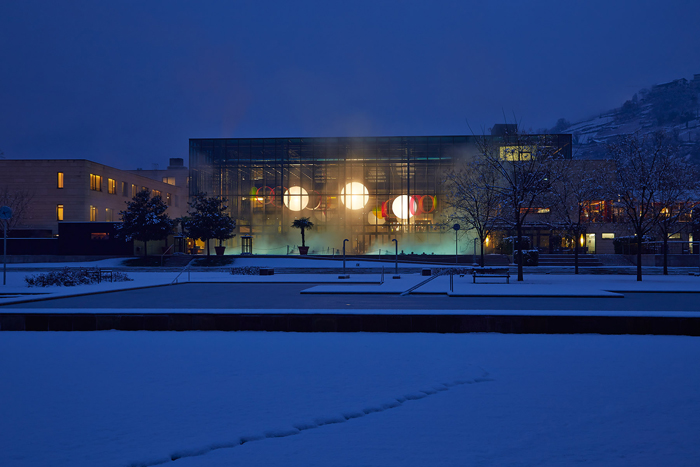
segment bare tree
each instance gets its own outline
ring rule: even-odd
[[[11,190],[8,186],[0,187],[0,206],[7,206],[11,208],[13,212],[12,218],[7,222],[8,226],[8,232],[21,224],[23,220],[27,218],[29,214],[34,196],[34,192],[27,190]],[[0,231],[3,231],[5,223],[0,221]]]
[[[470,229],[475,230],[480,242],[480,265],[484,268],[484,242],[493,229],[495,225],[500,204],[498,194],[495,187],[498,182],[498,174],[487,160],[477,158],[472,158],[463,163],[460,168],[450,171],[445,177],[445,190],[448,204],[452,209],[451,217],[462,222]]]
[[[483,138],[477,139],[480,153],[496,172],[498,181],[494,188],[502,206],[497,220],[516,230],[518,253],[516,257],[518,269],[518,281],[523,281],[522,246],[522,234],[523,226],[528,215],[542,200],[544,194],[550,191],[553,173],[551,169],[552,162],[563,158],[561,150],[548,135],[532,135],[516,131],[507,131],[500,139]]]
[[[681,157],[677,153],[671,156],[667,168],[660,178],[655,207],[657,211],[658,221],[656,228],[662,239],[663,269],[663,274],[668,276],[668,241],[671,236],[680,232],[688,226],[692,211],[698,206],[697,198],[700,191],[700,176],[696,165]]]
[[[595,219],[591,212],[591,202],[605,199],[612,181],[611,176],[613,172],[608,170],[612,164],[608,161],[594,161],[562,160],[553,164],[552,168],[555,180],[547,197],[551,211],[550,218],[552,225],[572,235],[574,239],[574,252],[575,274],[579,274],[579,239],[587,230],[589,224],[602,219]]]
[[[637,243],[637,281],[642,281],[642,249],[643,237],[658,225],[662,212],[659,208],[659,197],[663,187],[664,179],[672,169],[672,162],[676,155],[676,147],[665,132],[643,134],[637,133],[620,137],[617,141],[607,146],[608,153],[615,162],[616,166],[613,193],[636,237]]]

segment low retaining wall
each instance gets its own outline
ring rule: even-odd
[[[484,332],[535,334],[639,334],[700,336],[700,318],[689,317],[569,316],[514,316],[492,315],[385,315],[339,314],[220,314],[197,313],[109,314],[89,313],[71,314],[1,313],[0,318],[0,331],[91,331],[110,330],[133,331],[271,331],[294,332],[342,332],[461,333]]]

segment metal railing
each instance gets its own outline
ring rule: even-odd
[[[171,285],[173,285],[179,283],[178,280],[181,275],[185,272],[187,272],[187,282],[191,282],[190,269],[191,264],[195,261],[195,257],[188,262],[188,263],[178,274],[175,278],[171,283]]]
[[[164,261],[164,257],[174,246],[174,242],[161,256],[161,267],[163,267]]]

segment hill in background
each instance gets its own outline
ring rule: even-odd
[[[642,89],[620,107],[583,121],[572,124],[561,118],[550,132],[573,134],[574,157],[579,158],[596,159],[605,158],[605,145],[613,141],[620,135],[633,133],[638,131],[649,132],[665,130],[673,137],[696,163],[700,164],[700,74],[695,74],[692,80],[682,78],[670,82],[658,84],[646,89]]]

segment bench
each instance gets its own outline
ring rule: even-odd
[[[472,272],[473,279],[473,283],[476,283],[476,278],[505,278],[508,285],[510,276],[509,270],[505,268],[490,268],[488,269],[484,268],[482,269],[474,269]]]
[[[113,282],[113,271],[108,269],[99,269],[99,283],[100,281],[109,279],[110,282]]]

